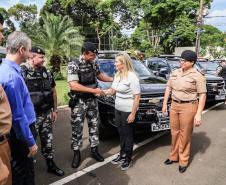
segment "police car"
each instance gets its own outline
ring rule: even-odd
[[[162,115],[162,106],[165,88],[166,88],[166,81],[162,78],[156,77],[141,61],[133,59],[132,61],[135,72],[139,75],[141,87],[141,97],[139,107],[136,118],[135,123],[135,132],[146,132],[144,131],[153,132],[157,132],[170,129],[169,124],[169,115]],[[99,129],[100,139],[105,139],[113,134],[116,126],[114,120],[114,106],[115,96],[104,96],[98,98],[99,111],[101,120]],[[115,67],[114,65],[115,57],[118,51],[108,51],[106,52],[98,52],[98,58],[96,62],[99,66],[101,72],[109,76],[114,76],[115,72]],[[107,82],[98,81],[98,84],[101,89],[108,89],[111,85],[111,83]]]

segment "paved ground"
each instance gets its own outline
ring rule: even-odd
[[[194,132],[190,165],[185,174],[180,174],[178,171],[178,164],[174,164],[166,167],[163,162],[168,156],[170,145],[170,134],[167,134],[134,151],[133,166],[126,172],[121,171],[119,167],[110,163],[108,163],[75,179],[66,184],[75,185],[225,185],[226,183],[226,109],[225,105],[222,105],[204,114],[203,119],[203,125],[199,128],[195,128]],[[59,119],[55,127],[54,132],[55,136],[54,140],[56,153],[56,160],[58,165],[64,169],[66,173],[64,177],[66,177],[74,173],[78,174],[88,167],[97,164],[90,156],[89,146],[87,138],[87,127],[85,127],[84,134],[84,142],[82,150],[82,164],[77,170],[70,167],[72,158],[72,153],[70,149],[70,142],[71,128],[69,120],[69,109],[59,111]],[[61,178],[55,176],[47,173],[44,161],[40,155],[37,156],[36,171],[36,185],[44,185],[49,184],[61,179]],[[118,152],[119,150],[118,144],[119,142],[117,137],[100,143],[100,151],[106,158]],[[144,140],[154,136],[152,135],[140,135],[136,137],[136,143],[139,143]]]

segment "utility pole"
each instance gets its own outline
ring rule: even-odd
[[[196,36],[196,40],[195,51],[197,54],[198,55],[199,55],[200,49],[200,38],[202,29],[203,21],[203,8],[204,10],[203,5],[203,0],[200,0],[199,14],[197,20],[197,27],[198,27]]]

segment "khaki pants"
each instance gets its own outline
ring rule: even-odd
[[[5,141],[0,142],[0,157],[5,165],[8,167],[9,173],[8,179],[5,185],[12,185],[12,179],[11,166],[10,162],[11,160],[11,156],[9,144],[7,140],[3,140]]]
[[[186,103],[184,103],[180,104],[173,101],[172,102],[170,110],[170,123],[172,140],[171,147],[170,155],[169,159],[174,161],[178,161],[179,159],[179,165],[183,166],[187,166],[189,161],[191,144],[192,133],[193,131],[194,117],[197,111],[198,106],[198,102]]]

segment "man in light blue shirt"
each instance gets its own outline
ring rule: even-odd
[[[30,97],[28,90],[21,74],[20,64],[25,61],[29,54],[29,50],[31,49],[31,40],[25,33],[21,32],[13,32],[8,36],[6,45],[7,53],[6,58],[2,59],[2,63],[0,65],[0,83],[3,87],[5,91],[9,101],[12,113],[12,128],[10,134],[10,138],[12,157],[12,166],[13,184],[22,185],[27,184],[31,185],[34,184],[34,169],[32,157],[36,154],[38,148],[35,141],[35,127],[34,123],[36,119],[34,108],[32,103]]]

